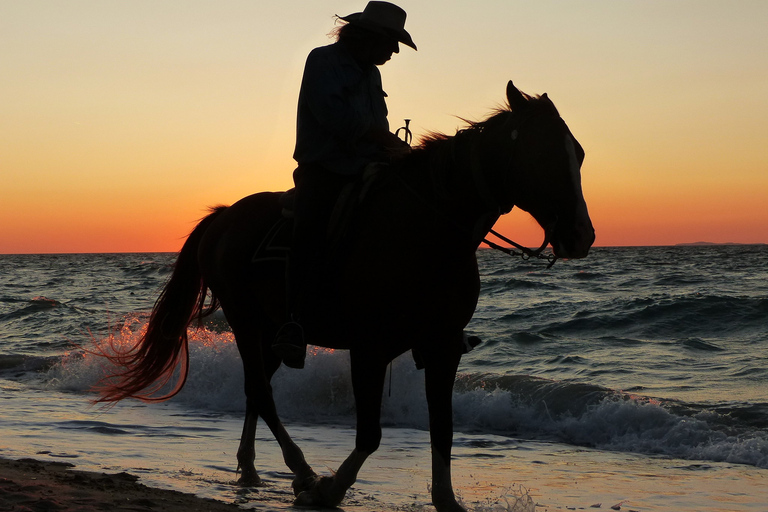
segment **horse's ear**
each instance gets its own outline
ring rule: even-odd
[[[545,93],[541,95],[540,99],[545,101],[548,106],[554,114],[559,116],[559,113],[556,107],[552,101],[548,96],[547,93]]]
[[[522,93],[516,88],[511,80],[507,83],[506,93],[508,102],[511,109],[513,111],[523,108],[526,104],[526,100]]]

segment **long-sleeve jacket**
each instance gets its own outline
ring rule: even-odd
[[[342,174],[354,174],[362,171],[366,164],[383,157],[380,147],[363,137],[373,127],[389,131],[387,108],[379,70],[374,64],[362,68],[354,59],[342,43],[336,43],[314,49],[307,58],[299,96],[297,123],[297,134],[294,158],[299,164],[319,164],[334,172]]]

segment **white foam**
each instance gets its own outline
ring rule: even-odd
[[[475,386],[462,386],[454,392],[455,429],[466,432],[478,431],[510,436],[544,438],[612,450],[665,455],[688,459],[699,459],[747,464],[768,468],[768,440],[762,430],[727,432],[713,423],[713,418],[704,413],[692,417],[675,414],[655,401],[611,397],[570,410],[556,411],[532,394],[531,384],[550,387],[548,399],[577,404],[577,386],[558,385],[539,379],[529,381],[518,391],[502,388],[492,376]],[[284,420],[295,422],[354,425],[355,409],[350,377],[348,352],[310,347],[305,370],[279,369],[272,381],[278,411]],[[173,402],[200,411],[242,413],[245,409],[242,365],[232,334],[228,332],[216,332],[204,330],[190,331],[190,373],[185,387]],[[427,430],[428,421],[423,372],[416,369],[410,354],[406,353],[394,361],[387,376],[382,408],[382,425]],[[102,378],[115,370],[106,359],[79,349],[69,354],[46,373],[46,388],[87,393]],[[103,348],[110,346],[125,347],[136,343],[144,328],[141,320],[132,321],[108,338],[95,342]]]

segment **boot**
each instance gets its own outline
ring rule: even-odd
[[[274,353],[279,356],[287,367],[297,369],[303,369],[305,362],[307,345],[304,339],[303,327],[297,322],[293,320],[286,323],[281,327],[272,343],[271,347]]]

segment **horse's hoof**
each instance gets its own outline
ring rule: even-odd
[[[433,498],[433,504],[437,512],[467,512],[465,508],[458,504],[457,500],[451,500],[435,501]]]
[[[254,472],[255,473],[249,474],[244,473],[237,481],[237,485],[243,487],[250,487],[257,486],[261,485],[262,481],[258,474]]]
[[[301,491],[296,497],[293,504],[294,506],[311,507],[318,505],[314,501],[311,495],[311,491]]]
[[[300,494],[308,492],[312,490],[316,485],[317,479],[318,481],[318,476],[314,474],[303,478],[295,477],[292,484],[294,495],[298,497]]]
[[[334,477],[322,477],[320,478],[315,478],[313,484],[310,489],[298,493],[294,503],[297,506],[318,507],[336,508],[341,502],[347,492],[344,491],[339,492],[339,489],[334,489]]]

